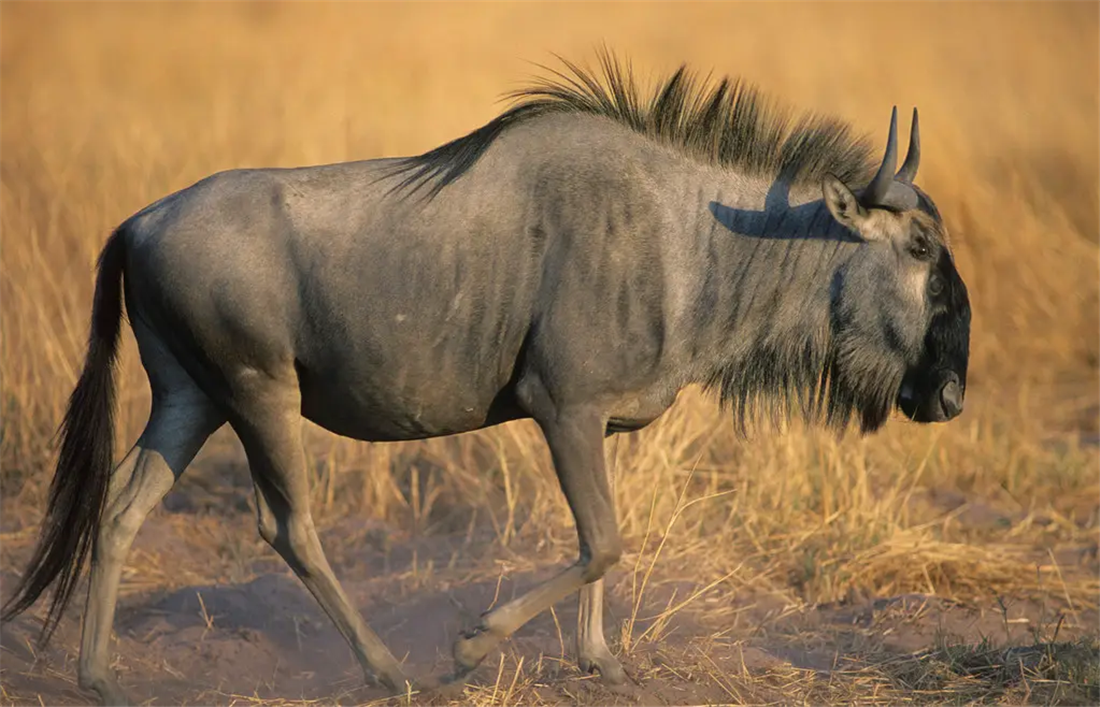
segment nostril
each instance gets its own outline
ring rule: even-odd
[[[950,418],[957,416],[962,410],[963,406],[963,396],[961,387],[954,381],[949,381],[941,390],[941,402],[943,410],[947,417]]]

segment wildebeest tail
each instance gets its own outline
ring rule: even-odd
[[[121,226],[110,237],[98,260],[89,342],[82,373],[72,394],[59,432],[61,441],[57,469],[50,488],[47,511],[32,559],[14,594],[3,606],[0,621],[8,621],[28,608],[56,581],[56,585],[41,637],[43,643],[48,641],[72,596],[90,552],[94,549],[113,465],[114,370],[122,317],[122,280],[125,258],[125,246]]]

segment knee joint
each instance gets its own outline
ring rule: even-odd
[[[258,532],[262,539],[270,545],[274,546],[278,538],[278,526],[275,520],[269,515],[260,512],[257,521],[257,526]]]
[[[620,539],[616,539],[588,549],[588,553],[582,553],[583,579],[587,584],[602,578],[606,572],[619,561],[622,553]]]
[[[116,511],[105,513],[98,532],[98,536],[95,546],[95,557],[100,560],[124,560],[128,550],[141,525],[143,518],[139,518],[127,508],[120,511]]]

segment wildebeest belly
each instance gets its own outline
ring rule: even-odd
[[[333,433],[366,441],[393,441],[421,439],[470,431],[530,416],[515,402],[513,382],[507,381],[493,394],[475,394],[441,378],[436,380],[434,390],[412,396],[394,386],[377,385],[342,385],[352,381],[324,380],[301,368],[299,374],[302,397],[302,415]],[[608,435],[642,429],[660,417],[675,400],[677,393],[661,391],[623,400],[609,411],[606,431]]]
[[[511,380],[522,343],[523,323],[505,317],[493,319],[491,327],[469,316],[443,317],[413,316],[414,307],[406,319],[387,310],[393,309],[393,299],[357,325],[345,322],[339,328],[333,320],[315,329],[310,342],[301,349],[296,363],[304,416],[334,433],[369,441],[420,439],[474,430],[521,416],[513,397]]]
[[[524,416],[522,411],[515,405],[511,387],[507,384],[493,394],[472,394],[450,381],[438,380],[434,391],[412,391],[377,379],[365,384],[351,376],[319,376],[305,369],[299,369],[303,416],[330,431],[345,436],[366,441],[391,441],[421,439],[475,430]]]
[[[302,390],[302,414],[309,420],[334,433],[365,441],[394,441],[422,439],[459,433],[478,429],[521,417],[523,413],[512,403],[510,390],[501,391],[500,396],[488,405],[474,406],[453,405],[439,406],[425,400],[409,400],[394,404],[373,399],[356,390],[328,391],[303,383]]]

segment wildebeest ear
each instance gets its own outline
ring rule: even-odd
[[[832,216],[840,223],[858,234],[863,235],[863,227],[868,216],[868,212],[859,202],[856,196],[842,181],[832,174],[825,174],[822,184],[822,188],[824,200]]]

